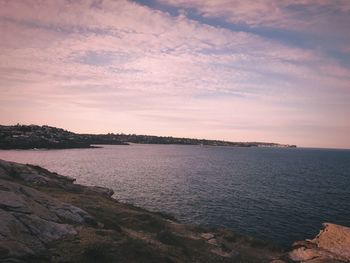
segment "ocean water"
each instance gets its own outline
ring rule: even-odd
[[[0,150],[0,159],[39,165],[56,172],[76,178],[78,183],[103,186],[114,189],[116,199],[152,210],[165,212],[173,215],[182,222],[199,224],[207,226],[226,227],[240,233],[247,234],[287,247],[294,241],[312,237],[317,234],[323,222],[331,222],[350,226],[350,151],[343,150],[292,148],[248,148],[165,145],[144,145],[114,146],[109,145],[94,149],[44,150]]]

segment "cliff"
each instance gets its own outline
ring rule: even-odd
[[[347,262],[349,258],[349,228],[332,225],[327,225],[325,230],[314,240],[296,244],[291,252],[287,253],[267,243],[223,229],[208,229],[197,226],[180,224],[170,216],[152,212],[130,205],[121,203],[112,198],[113,191],[105,188],[79,185],[74,183],[74,179],[56,174],[37,166],[14,163],[0,160],[0,262],[143,262],[266,262],[281,263],[296,260],[307,262]],[[306,251],[311,248],[322,254],[322,261],[314,261],[319,254],[306,259],[302,251]]]

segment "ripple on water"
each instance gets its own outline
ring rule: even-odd
[[[75,177],[79,183],[109,187],[115,190],[117,199],[153,210],[166,212],[172,214],[183,222],[201,224],[209,226],[224,226],[239,232],[253,235],[283,245],[288,245],[292,242],[314,236],[319,230],[323,222],[327,221],[350,226],[350,151],[343,150],[311,149],[251,148],[210,147],[167,145],[133,145],[129,146],[104,146],[104,148],[91,149],[8,151],[0,151],[0,159],[36,164],[61,174]]]

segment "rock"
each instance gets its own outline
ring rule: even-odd
[[[0,208],[7,210],[20,212],[25,213],[30,213],[29,209],[25,206],[25,203],[21,195],[19,195],[13,192],[5,191],[0,190]]]
[[[19,242],[11,240],[0,240],[0,256],[1,262],[17,262],[16,259],[19,262],[23,262],[18,260],[20,258],[25,257],[31,256],[35,254],[30,248],[26,246]]]
[[[210,233],[205,233],[201,234],[201,237],[206,240],[209,244],[213,245],[218,246],[219,243],[218,242],[216,239],[214,234]]]
[[[114,192],[112,189],[106,188],[105,187],[93,186],[94,187],[89,187],[89,188],[98,193],[103,194],[101,195],[111,196],[115,193]]]
[[[316,245],[320,248],[329,251],[342,258],[346,260],[350,261],[350,228],[334,224],[328,223],[323,224],[324,228],[316,237],[315,239],[310,242],[317,244]]]
[[[54,186],[63,186],[67,184],[71,184],[75,179],[68,177],[56,174],[57,173],[52,173],[45,169],[37,166],[20,164],[12,162],[6,162],[0,159],[0,178],[9,179],[18,179],[23,181],[29,183],[37,185]],[[6,178],[3,177],[6,176]]]
[[[205,233],[201,234],[201,237],[207,240],[211,239],[215,237],[214,234],[210,233]]]
[[[312,240],[303,241],[295,242],[293,245],[293,249],[288,255],[291,260],[295,261],[299,261],[311,263],[318,263],[325,262],[329,263],[334,262],[350,262],[350,228],[347,227],[329,223],[323,224],[324,229]]]
[[[52,221],[48,221],[41,218],[35,215],[19,215],[21,216],[16,215],[17,220],[23,224],[31,234],[35,236],[44,244],[46,244],[52,241],[63,237],[69,235],[73,235],[77,234],[77,233],[73,226],[68,224],[57,223]]]
[[[214,238],[212,238],[206,241],[209,243],[209,244],[217,246],[218,245],[218,241]]]
[[[0,180],[0,185],[9,189],[11,191],[0,191],[0,197],[3,196],[5,197],[0,199],[0,207],[6,210],[14,212],[29,213],[36,214],[44,219],[56,222],[62,220],[68,223],[86,223],[92,221],[92,217],[85,211],[77,207],[59,201],[47,195],[32,188],[16,184],[8,181]]]
[[[40,251],[45,248],[43,244],[36,236],[31,233],[25,225],[18,220],[16,216],[11,213],[0,210],[0,216],[1,220],[0,229],[0,249],[4,251],[6,250],[8,256],[17,257],[21,257],[29,254],[33,254],[35,250],[36,251]]]
[[[35,185],[51,185],[55,184],[61,186],[72,180],[59,178],[54,174],[47,175],[48,171],[44,170],[41,175],[37,169],[28,166],[5,162],[0,160],[0,257],[0,261],[15,262],[21,258],[31,255],[38,255],[44,251],[49,243],[64,237],[77,234],[75,227],[78,225],[97,225],[95,219],[82,209],[60,201],[52,197],[29,186],[27,183]],[[18,183],[23,181],[26,185]]]
[[[13,210],[0,209],[0,218],[1,222],[0,227],[0,249],[7,252],[10,256],[19,257],[29,254],[35,253],[39,253],[44,250],[47,244],[52,241],[68,235],[74,235],[77,233],[72,225],[65,223],[58,217],[48,209],[45,218],[42,218],[38,216],[35,210],[38,207],[33,207],[29,206],[27,211],[24,214],[21,209]],[[26,201],[25,198],[21,197],[23,201],[18,207],[23,207]],[[40,208],[41,210],[45,210],[45,208]]]
[[[303,247],[302,247],[295,249],[289,253],[290,258],[294,261],[308,261],[315,258],[330,258],[327,252],[317,249],[310,249]]]

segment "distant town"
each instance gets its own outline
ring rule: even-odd
[[[68,131],[61,128],[52,127],[46,125],[42,126],[36,125],[24,125],[18,124],[9,126],[0,125],[0,149],[42,149],[40,148],[53,149],[80,148],[93,148],[97,145],[109,144],[116,145],[127,145],[131,143],[146,144],[168,144],[191,145],[214,146],[250,147],[297,147],[295,145],[260,142],[234,142],[218,140],[213,140],[186,138],[182,138],[159,136],[115,133],[101,134],[79,134]]]

